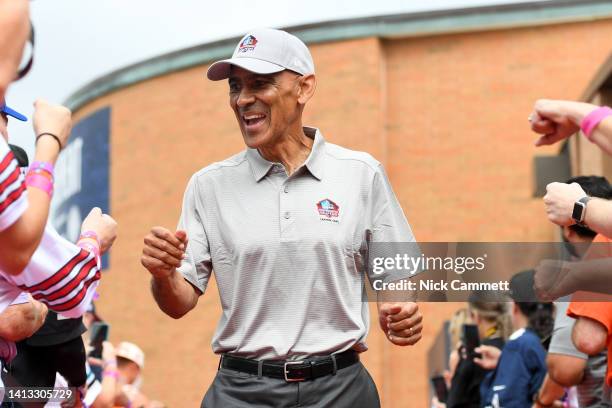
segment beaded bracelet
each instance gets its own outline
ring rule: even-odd
[[[30,171],[38,169],[48,172],[53,178],[54,172],[54,168],[53,164],[49,162],[35,161],[34,160],[29,167]]]

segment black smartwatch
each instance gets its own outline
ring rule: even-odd
[[[585,196],[576,201],[574,204],[572,215],[572,219],[579,225],[584,226],[584,221],[586,214],[586,208],[587,202],[593,198],[591,197]]]

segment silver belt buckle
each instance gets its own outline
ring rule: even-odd
[[[288,366],[292,365],[296,365],[303,364],[303,360],[299,361],[295,361],[285,362],[284,365],[284,378],[286,382],[297,382],[304,381],[306,377],[298,378],[288,378],[288,372],[289,374]]]

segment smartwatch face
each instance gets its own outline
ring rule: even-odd
[[[582,214],[584,210],[585,206],[586,205],[580,202],[576,202],[574,205],[572,214],[572,218],[577,222],[581,221]]]

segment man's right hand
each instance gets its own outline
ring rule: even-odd
[[[51,104],[44,100],[39,99],[34,102],[35,111],[33,117],[33,123],[35,134],[37,136],[43,133],[50,133],[58,137],[61,143],[62,148],[66,146],[72,128],[71,111],[64,106]]]
[[[152,228],[150,232],[144,237],[144,246],[141,261],[142,265],[152,274],[154,278],[162,278],[169,277],[181,264],[187,244],[187,236],[185,231],[179,230],[174,233],[160,226]]]

